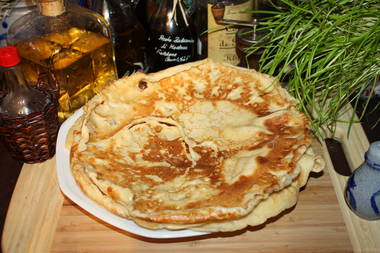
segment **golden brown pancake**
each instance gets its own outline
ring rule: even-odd
[[[262,222],[295,203],[299,188],[306,183],[309,172],[319,165],[319,161],[311,151],[308,120],[296,108],[297,102],[271,77],[254,71],[205,60],[175,67],[150,75],[138,73],[117,81],[91,100],[84,108],[85,113],[76,124],[70,144],[71,150],[71,165],[75,179],[88,196],[112,212],[135,221],[144,227],[177,229],[188,228],[204,231],[227,231]],[[283,199],[272,208],[263,208],[274,199]],[[265,210],[260,219],[260,208]]]

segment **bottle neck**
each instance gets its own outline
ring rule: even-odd
[[[160,5],[158,9],[158,13],[167,13],[170,20],[174,19],[175,22],[177,22],[177,17],[178,15],[182,16],[186,26],[190,26],[189,25],[187,18],[185,9],[181,1],[182,0],[161,0]]]
[[[8,91],[11,92],[15,91],[16,89],[23,88],[28,88],[26,80],[19,64],[12,67],[5,68],[5,80],[7,80],[6,82]]]
[[[155,12],[157,13],[161,13],[163,12],[167,13],[171,11],[175,8],[174,3],[175,2],[177,1],[175,0],[161,0],[158,6],[158,7]]]
[[[64,0],[39,0],[39,7],[41,15],[46,16],[56,16],[60,15],[65,12],[65,9]]]

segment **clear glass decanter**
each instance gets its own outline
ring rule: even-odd
[[[28,82],[42,82],[50,85],[59,91],[59,107],[58,111],[61,122],[83,105],[95,94],[117,77],[114,56],[114,51],[110,36],[109,26],[103,17],[92,11],[74,4],[66,7],[63,0],[39,0],[38,9],[20,18],[10,27],[8,35],[8,44],[17,46],[22,60],[22,67]]]

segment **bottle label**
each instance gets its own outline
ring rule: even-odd
[[[149,42],[152,46],[153,51],[149,53],[156,55],[151,59],[153,59],[155,68],[159,64],[163,64],[167,67],[185,63],[192,60],[194,52],[194,47],[195,41],[191,38],[187,38],[182,36],[176,35],[155,34],[151,34]]]
[[[250,13],[243,13],[241,12],[247,11],[251,11],[253,8],[253,0],[248,0],[240,4],[232,5],[226,5],[225,8],[224,19],[236,20],[243,21],[251,21],[252,19],[252,14]]]
[[[235,65],[239,64],[239,59],[236,53],[236,38],[235,40],[237,29],[235,28],[225,28],[225,29],[214,31],[208,32],[208,57],[216,61],[220,61]],[[237,20],[244,21],[248,21],[252,20],[252,14],[248,13],[240,13],[243,11],[248,11],[253,9],[253,0],[249,0],[240,4],[234,5],[229,5],[225,6],[224,19]],[[221,26],[216,23],[212,14],[211,9],[212,4],[208,4],[208,30],[215,30],[216,28]]]

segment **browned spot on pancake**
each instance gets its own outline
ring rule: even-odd
[[[191,166],[192,162],[187,158],[186,153],[186,149],[183,141],[179,138],[171,141],[165,140],[160,138],[156,136],[150,136],[148,141],[143,150],[143,159],[147,161],[156,162],[164,161],[175,167],[180,168],[186,168]]]
[[[156,133],[160,133],[162,130],[163,129],[162,126],[161,126],[158,125],[154,127],[154,129]]]
[[[70,153],[70,157],[73,157],[77,155],[78,154],[77,149],[78,151],[78,144],[74,144],[71,146]]]
[[[267,102],[264,102],[260,103],[254,103],[250,106],[250,110],[256,114],[257,115],[261,117],[269,115],[270,113],[268,109],[269,105]]]
[[[138,86],[141,90],[145,90],[148,86],[147,82],[144,80],[140,80],[138,84]]]
[[[111,198],[117,201],[118,200],[120,200],[120,196],[118,192],[114,191],[112,187],[110,185],[107,189],[107,193],[111,196]]]
[[[197,161],[196,168],[220,167],[221,154],[216,152],[210,148],[201,146],[196,146],[192,149],[200,156],[200,159]]]
[[[134,203],[134,208],[138,210],[140,210],[144,212],[151,212],[153,210],[157,210],[157,207],[160,206],[160,202],[156,200],[151,200],[149,201],[136,199]]]
[[[257,172],[250,176],[240,176],[239,180],[232,184],[222,183],[220,187],[220,193],[214,196],[209,199],[200,201],[193,202],[186,205],[186,208],[198,208],[203,206],[207,206],[212,207],[218,205],[227,208],[238,206],[242,203],[242,200],[247,192],[251,189],[253,185],[257,184],[263,186],[264,186],[264,191],[277,184],[278,180],[275,176],[260,169],[258,169]]]
[[[304,132],[304,125],[299,125],[291,126],[291,117],[288,113],[284,113],[280,115],[269,119],[267,119],[264,123],[264,124],[268,129],[269,130],[279,136],[293,136]]]
[[[185,173],[185,170],[184,170],[180,168],[176,168],[161,166],[153,166],[151,167],[136,167],[143,176],[148,175],[155,175],[159,177],[164,181],[168,181],[173,179]]]
[[[259,164],[263,165],[269,162],[269,161],[266,157],[258,156],[256,159]]]
[[[128,152],[128,156],[133,160],[135,161],[136,159],[136,157],[138,153],[134,152]]]

